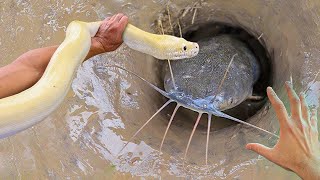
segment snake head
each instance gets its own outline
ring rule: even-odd
[[[174,60],[175,60],[187,58],[191,58],[195,56],[199,53],[199,46],[197,43],[188,41],[182,38],[175,38],[175,39],[171,41],[171,44],[170,49],[171,53],[169,53],[170,58],[167,59]]]

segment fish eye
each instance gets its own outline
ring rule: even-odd
[[[183,50],[186,51],[187,49],[186,45],[185,47],[184,45]]]

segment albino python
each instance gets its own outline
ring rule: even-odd
[[[7,137],[30,127],[44,119],[52,113],[62,102],[68,92],[75,73],[79,66],[84,60],[88,53],[91,45],[91,39],[97,32],[100,26],[101,22],[86,23],[78,21],[74,21],[67,27],[66,36],[63,42],[56,51],[52,57],[41,79],[34,85],[30,88],[22,92],[12,96],[0,99],[0,138]],[[189,42],[182,38],[178,38],[173,36],[152,34],[141,30],[132,25],[128,24],[123,34],[123,41],[131,48],[136,50],[153,56],[159,59],[169,59],[173,60],[186,58],[190,58],[198,54],[199,48],[198,43]]]

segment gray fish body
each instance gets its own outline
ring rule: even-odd
[[[189,106],[194,109],[203,111],[214,110],[222,111],[232,108],[236,106],[245,100],[252,94],[253,85],[259,76],[259,63],[253,54],[244,43],[234,38],[227,35],[221,35],[210,39],[198,42],[200,47],[200,53],[195,57],[184,60],[171,62],[176,87],[175,89],[171,78],[170,71],[166,68],[164,83],[164,88],[171,98]],[[219,87],[231,60],[234,55],[234,57],[224,81],[219,90]]]

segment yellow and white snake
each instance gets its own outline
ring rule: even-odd
[[[97,22],[87,23],[78,21],[74,21],[67,27],[66,36],[63,42],[56,51],[52,57],[41,79],[34,85],[30,88],[22,92],[12,96],[0,99],[0,138],[7,137],[30,127],[44,119],[48,116],[61,104],[70,88],[75,72],[84,60],[90,50],[91,44],[91,37],[95,36],[102,22]],[[153,56],[159,59],[169,59],[173,60],[193,57],[199,53],[199,47],[197,43],[189,42],[182,38],[178,38],[173,36],[152,34],[141,30],[128,23],[123,35],[123,40],[126,45],[133,49]]]

